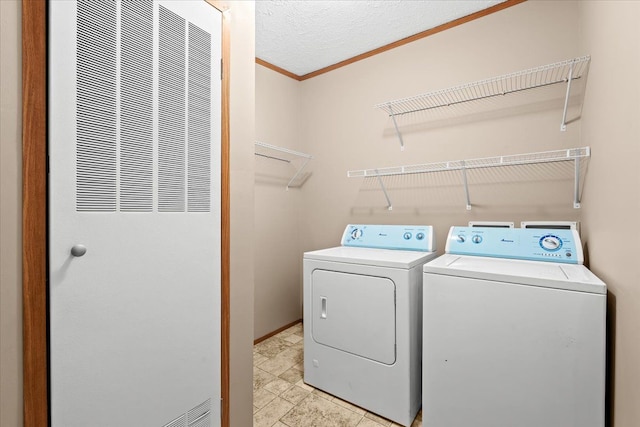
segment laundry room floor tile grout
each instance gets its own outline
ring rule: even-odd
[[[400,427],[400,425],[308,385],[303,382],[303,324],[299,323],[255,345],[253,352],[254,365],[253,370],[253,427],[310,427],[314,426],[333,427]],[[420,411],[410,427],[422,427],[422,411]]]

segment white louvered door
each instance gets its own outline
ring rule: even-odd
[[[49,2],[49,290],[51,426],[56,427],[146,426],[151,427],[207,427],[220,425],[220,265],[221,13],[204,1],[82,0]]]

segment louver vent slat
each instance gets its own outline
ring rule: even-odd
[[[209,413],[211,408],[211,399],[209,399],[204,402],[200,404],[192,409],[187,413],[187,421],[190,426],[195,422],[199,420],[204,415]]]
[[[185,48],[186,38],[186,24],[184,19],[160,5],[159,12],[159,88],[158,155],[158,211],[163,212],[185,212],[185,164],[186,110],[185,106],[186,78]]]
[[[211,425],[211,415],[212,414],[208,413],[207,414],[203,416],[199,419],[192,423],[190,423],[188,427],[210,427]]]
[[[186,415],[182,415],[182,416],[172,421],[164,426],[162,427],[187,427]]]
[[[210,212],[211,199],[210,191],[211,171],[211,35],[194,24],[189,23],[189,45],[188,50],[189,68],[188,119],[188,212]]]
[[[121,30],[121,65],[120,88],[121,92],[120,155],[120,210],[126,212],[151,212],[153,208],[153,3],[149,0],[142,1],[122,1]]]
[[[98,2],[82,1],[78,2],[77,17],[77,66],[76,77],[77,81],[76,148],[76,210],[82,212],[112,212],[116,210],[116,29],[116,5],[114,1],[105,0]]]

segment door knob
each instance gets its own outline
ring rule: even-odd
[[[87,248],[84,245],[80,244],[75,244],[71,249],[71,255],[75,257],[79,257],[83,256],[87,252]]]

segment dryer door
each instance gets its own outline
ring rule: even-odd
[[[396,361],[395,300],[395,283],[388,278],[362,275],[316,269],[312,274],[311,294],[312,306],[312,338],[318,343],[343,351],[389,365]]]

